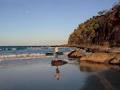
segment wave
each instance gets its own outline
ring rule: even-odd
[[[20,54],[6,55],[0,55],[0,61],[4,60],[8,60],[21,59],[27,59],[40,58],[49,57],[51,56],[47,56],[44,54],[37,53],[33,53],[31,54]]]

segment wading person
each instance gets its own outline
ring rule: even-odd
[[[54,50],[55,60],[59,59],[58,58],[58,54],[59,50],[58,47],[55,47]]]

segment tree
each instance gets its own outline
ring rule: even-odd
[[[99,11],[98,14],[101,15],[105,14],[107,11],[108,10],[102,10],[104,11]]]

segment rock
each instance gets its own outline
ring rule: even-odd
[[[91,54],[86,56],[82,56],[80,59],[81,63],[83,61],[87,62],[100,63],[109,63],[109,61],[115,58],[115,55],[113,55],[109,53],[93,53]]]
[[[83,50],[75,50],[73,51],[68,54],[69,59],[70,58],[79,58],[85,55],[82,51]]]
[[[61,66],[65,64],[67,64],[67,62],[62,60],[52,60],[51,63],[52,66]]]
[[[120,60],[115,58],[115,59],[112,60],[108,63],[113,64],[120,64]]]
[[[118,54],[114,57],[116,58],[114,58],[108,62],[111,64],[120,65],[120,54]]]

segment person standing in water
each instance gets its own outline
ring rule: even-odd
[[[58,54],[59,50],[58,47],[55,47],[54,50],[55,60],[58,59]]]

